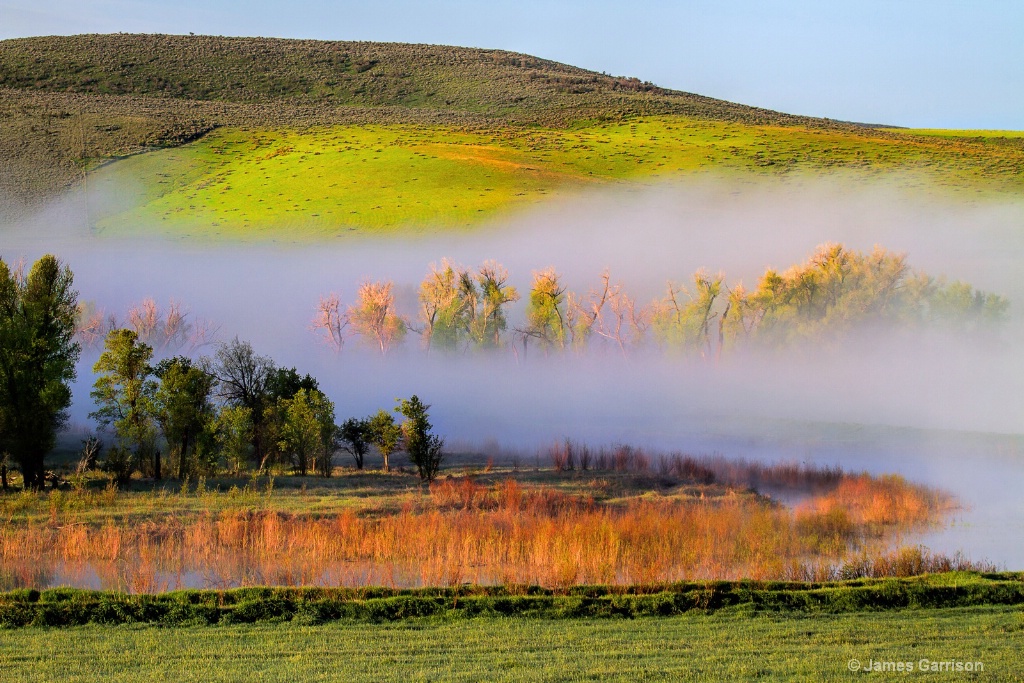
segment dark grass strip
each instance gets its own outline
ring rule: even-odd
[[[804,583],[740,581],[696,582],[643,586],[580,586],[561,591],[525,586],[468,586],[415,589],[361,588],[244,588],[228,590],[186,590],[148,595],[60,588],[42,591],[21,590],[0,594],[0,627],[150,624],[169,626],[187,626],[291,621],[308,624],[342,621],[384,623],[413,618],[460,618],[490,616],[514,616],[552,619],[575,618],[631,618],[731,611],[742,613],[845,613],[890,610],[1024,604],[1024,574],[957,572],[908,578],[860,580],[830,583]]]

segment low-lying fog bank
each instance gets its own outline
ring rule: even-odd
[[[475,233],[302,245],[269,243],[201,245],[157,239],[108,239],[87,233],[75,197],[17,226],[0,226],[0,256],[9,261],[53,252],[70,264],[82,299],[119,313],[146,297],[184,302],[195,316],[217,323],[222,341],[237,336],[277,362],[315,375],[335,404],[338,418],[368,414],[414,392],[433,406],[431,416],[441,435],[476,442],[495,439],[504,446],[530,448],[567,436],[594,444],[625,443],[760,459],[804,460],[878,472],[893,471],[955,492],[970,508],[956,527],[925,539],[936,552],[960,551],[1017,569],[1024,568],[1024,550],[1018,548],[1024,513],[1015,485],[1024,479],[1020,437],[965,437],[954,432],[1024,433],[1024,357],[1019,353],[1024,286],[1018,258],[1024,251],[1024,204],[948,203],[916,198],[885,187],[806,181],[796,184],[708,184],[613,191],[571,199]],[[1010,299],[1010,320],[998,339],[956,339],[937,333],[914,337],[873,334],[839,348],[807,348],[769,356],[730,356],[717,365],[653,352],[624,359],[613,354],[517,356],[508,351],[480,356],[423,355],[413,338],[386,359],[353,347],[335,355],[308,329],[320,296],[334,290],[351,303],[358,283],[367,280],[393,279],[406,314],[414,314],[416,290],[431,263],[446,257],[470,267],[495,258],[510,270],[511,282],[525,295],[532,271],[554,265],[569,288],[582,293],[597,285],[605,268],[643,303],[661,294],[667,279],[684,282],[699,268],[725,272],[729,282],[753,285],[766,268],[800,263],[823,242],[839,242],[863,251],[876,244],[907,254],[914,269],[965,281]],[[85,423],[94,354],[82,354],[72,419]],[[809,423],[905,427],[911,430],[816,426]]]

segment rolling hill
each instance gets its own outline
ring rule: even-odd
[[[116,34],[0,40],[0,196],[6,213],[25,210],[92,177],[89,187],[134,194],[131,208],[94,217],[100,230],[156,230],[231,237],[300,231],[319,236],[440,225],[474,225],[495,213],[594,183],[647,181],[708,170],[775,175],[809,172],[903,173],[953,188],[1018,193],[1024,184],[1024,139],[992,134],[923,135],[779,113],[658,87],[634,78],[618,78],[522,54],[443,46],[269,39]]]

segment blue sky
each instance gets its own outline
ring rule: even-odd
[[[617,75],[635,76],[668,87],[795,113],[908,126],[1024,129],[1024,3],[1016,0],[967,2],[899,0],[820,1],[652,0],[629,3],[606,0],[580,1],[492,0],[487,2],[391,0],[270,2],[257,0],[0,0],[0,38],[91,32],[194,33],[438,43],[519,51]]]

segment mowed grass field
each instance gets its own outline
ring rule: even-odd
[[[663,681],[751,680],[856,681],[862,675],[849,671],[850,661],[913,662],[914,673],[870,673],[870,680],[1024,681],[1024,614],[1019,608],[980,607],[832,615],[779,615],[697,614],[666,618],[566,620],[495,618],[407,621],[383,624],[332,623],[313,627],[293,623],[183,628],[86,626],[62,629],[29,628],[6,631],[0,641],[0,679],[14,681],[359,681]],[[983,673],[921,672],[920,660],[983,663]]]
[[[701,175],[759,177],[835,175],[862,180],[893,179],[902,186],[979,195],[1018,194],[1024,187],[1024,148],[1018,139],[997,137],[970,139],[865,130],[857,136],[843,130],[742,124],[672,116],[660,116],[563,128],[503,128],[486,131],[422,125],[350,125],[302,130],[262,130],[222,128],[191,144],[129,157],[94,171],[88,190],[97,197],[120,197],[118,210],[97,210],[93,218],[98,231],[109,234],[160,233],[182,237],[315,239],[333,236],[473,228],[503,213],[538,204],[556,196],[624,183],[649,183]]]

